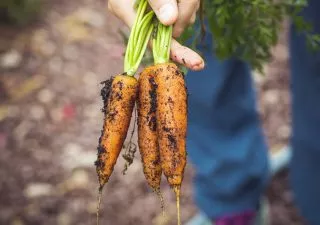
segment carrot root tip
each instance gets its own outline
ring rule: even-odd
[[[180,225],[181,225],[181,220],[180,205],[180,194],[181,186],[179,185],[175,185],[173,188],[176,195],[176,199],[177,215],[177,224]]]
[[[103,186],[100,186],[98,190],[97,204],[96,215],[96,224],[99,225],[100,208],[101,206],[102,192]]]

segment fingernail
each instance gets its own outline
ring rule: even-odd
[[[176,13],[173,5],[169,3],[165,4],[159,9],[159,16],[158,16],[160,21],[166,25],[172,24],[173,23],[175,18],[174,18]]]

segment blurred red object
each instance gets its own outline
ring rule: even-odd
[[[71,104],[68,104],[64,106],[62,110],[63,110],[63,119],[73,119],[76,115],[76,109],[75,105]]]

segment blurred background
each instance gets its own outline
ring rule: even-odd
[[[101,0],[1,0],[0,5],[0,225],[82,225],[95,224],[96,202],[98,184],[94,164],[98,140],[102,126],[102,102],[100,96],[100,82],[123,70],[123,60],[124,46],[120,30],[127,31],[123,24],[106,10],[106,2]],[[125,176],[121,172],[125,163],[121,157],[110,180],[104,191],[101,212],[101,224],[134,225],[160,224],[161,212],[159,201],[146,185],[138,153],[134,162]],[[274,50],[274,59],[266,68],[266,77],[254,75],[259,97],[259,109],[269,144],[274,148],[287,144],[290,133],[288,58],[285,26],[281,40]],[[287,182],[287,170],[274,178],[268,189],[267,194],[271,202],[271,215],[274,225],[303,225],[292,203],[292,195]],[[189,163],[183,187],[182,208],[183,222],[189,219],[198,211],[193,202],[192,175],[194,171]],[[164,181],[163,187],[169,219],[167,225],[176,224],[175,203],[174,195]]]

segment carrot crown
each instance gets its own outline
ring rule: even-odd
[[[130,76],[134,76],[140,64],[147,47],[148,41],[151,35],[154,28],[153,19],[154,15],[153,11],[146,12],[147,10],[147,4],[148,6],[147,0],[141,0],[137,2],[137,15],[134,22],[129,38],[125,56],[124,63],[124,71]]]

